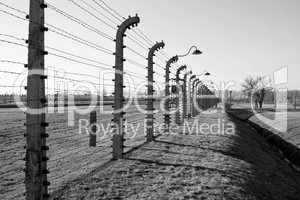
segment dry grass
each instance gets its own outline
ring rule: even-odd
[[[219,117],[235,123],[236,131],[234,135],[172,135],[165,135],[127,155],[125,159],[111,163],[103,169],[95,170],[87,176],[70,183],[53,197],[58,200],[71,199],[85,199],[89,200],[104,199],[183,199],[255,199],[259,200],[270,199],[297,199],[300,192],[300,176],[265,143],[263,139],[252,129],[241,122],[233,121],[225,115],[220,114],[198,117],[201,122],[214,123]]]
[[[76,116],[75,127],[67,127],[67,114],[47,114],[47,121],[51,124],[46,130],[50,137],[47,140],[50,149],[47,153],[49,158],[48,167],[50,171],[49,178],[51,184],[49,188],[50,194],[62,187],[66,183],[78,177],[88,173],[97,167],[107,162],[111,159],[111,136],[101,140],[98,137],[97,147],[93,148],[88,147],[89,137],[85,134],[82,135],[78,134],[78,119],[89,119],[89,115],[81,116]],[[25,114],[17,109],[0,109],[0,158],[1,162],[0,171],[0,200],[11,199],[24,199],[23,195],[25,191],[24,181],[25,175],[23,170],[25,166],[23,159],[25,156],[25,140],[24,136],[25,130]],[[145,115],[137,112],[137,109],[131,107],[127,111],[127,117],[128,121],[134,121],[144,119]],[[128,148],[135,146],[144,142],[145,138],[141,131],[143,128],[143,121],[140,127],[141,135],[133,139],[127,140]],[[98,123],[101,122],[106,126],[111,120],[111,114],[100,115],[98,110]],[[158,117],[159,121],[162,117],[160,114]]]

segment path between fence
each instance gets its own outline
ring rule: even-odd
[[[261,200],[266,199],[297,199],[300,193],[300,175],[296,172],[278,155],[276,151],[267,144],[261,136],[256,133],[254,129],[240,121],[230,118],[227,114],[220,112],[212,114],[201,114],[196,120],[209,125],[217,124],[221,121],[226,128],[231,122],[235,127],[235,133],[231,135],[201,134],[187,135],[179,134],[183,131],[179,130],[177,135],[164,135],[157,138],[155,142],[148,143],[136,150],[126,155],[125,159],[112,162],[75,181],[68,184],[62,191],[58,191],[54,196],[55,199],[175,199],[253,199]],[[207,129],[206,133],[211,133]]]

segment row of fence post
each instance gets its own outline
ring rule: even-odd
[[[140,20],[138,16],[130,17],[126,20],[118,27],[116,39],[115,66],[115,73],[114,102],[114,111],[113,126],[114,130],[113,141],[113,158],[114,160],[123,158],[124,148],[124,135],[126,134],[124,131],[124,122],[125,120],[124,115],[126,114],[124,108],[124,103],[125,99],[123,95],[123,90],[125,87],[123,84],[123,73],[124,75],[123,63],[125,60],[123,57],[123,50],[125,47],[123,43],[126,30],[132,27],[137,26]],[[148,54],[147,77],[147,95],[146,100],[147,104],[146,125],[146,137],[148,142],[153,141],[154,139],[154,100],[155,102],[154,93],[154,73],[153,67],[154,63],[153,59],[155,55],[155,52],[161,49],[165,46],[164,42],[160,42],[151,47]]]
[[[45,109],[47,101],[45,94],[45,79],[47,78],[44,74],[44,58],[47,53],[44,48],[45,45],[44,36],[47,29],[44,25],[44,9],[48,7],[43,0],[30,0],[29,27],[28,52],[28,62],[27,97],[27,107],[30,109],[39,109],[43,112],[33,113],[26,112],[26,155],[25,159],[26,163],[25,175],[26,195],[26,200],[45,199],[49,198],[48,187],[50,183],[47,179],[47,175],[49,172],[47,168],[47,160],[48,162],[47,152],[48,148],[46,139],[48,135],[46,131],[47,124],[45,114]],[[124,129],[125,113],[124,106],[125,100],[123,91],[125,87],[124,82],[124,48],[126,48],[124,42],[125,32],[129,29],[138,25],[140,19],[137,15],[133,17],[129,16],[118,28],[115,41],[115,65],[114,90],[113,117],[112,122],[113,134],[112,157],[114,160],[123,158],[124,150],[124,135],[126,134]],[[177,109],[182,101],[182,115],[180,115],[180,110],[177,111],[175,120],[177,124],[181,124],[187,117],[191,117],[197,115],[197,110],[192,102],[193,98],[197,98],[197,87],[201,83],[199,79],[195,79],[195,74],[188,79],[188,75],[192,75],[191,73],[185,74],[183,79],[180,79],[180,73],[187,68],[184,64],[177,71],[175,79],[176,82],[175,99]],[[164,42],[159,42],[150,48],[148,55],[147,76],[147,94],[146,103],[147,107],[146,122],[146,137],[148,142],[153,141],[155,137],[154,132],[154,85],[154,54],[165,46]],[[167,112],[164,114],[165,132],[169,132],[171,117],[169,113],[171,104],[170,95],[170,68],[172,64],[178,61],[178,57],[176,56],[167,61],[165,71],[165,94],[168,99],[165,102],[164,107]],[[91,129],[89,135],[89,146],[96,147],[96,126],[94,125],[97,121],[97,113],[94,111],[90,113],[90,119]],[[183,98],[180,102],[181,96]],[[179,83],[183,81],[183,84]]]
[[[189,118],[197,116],[200,112],[200,110],[206,110],[213,107],[216,107],[219,102],[219,99],[194,75],[191,75],[193,73],[189,72],[188,73],[184,75],[183,92],[182,98],[183,110],[182,119],[184,120],[187,118]],[[189,76],[190,74],[189,83],[189,87],[190,93],[188,94],[186,88],[187,86],[186,82],[188,74]],[[176,116],[177,121],[176,121],[178,125],[182,124],[182,122],[179,116],[180,115]],[[179,102],[177,99],[177,103]],[[189,102],[189,106],[187,106],[188,104]],[[180,94],[179,97],[180,99]]]

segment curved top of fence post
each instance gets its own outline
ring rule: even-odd
[[[170,67],[170,65],[178,61],[178,56],[174,56],[168,60],[166,64],[167,67]]]
[[[188,75],[192,74],[192,71],[190,71],[184,74],[184,81],[186,81]]]
[[[186,65],[184,65],[180,66],[177,70],[176,75],[176,80],[178,83],[179,79],[179,76],[181,71],[185,70],[187,67]]]
[[[154,55],[155,51],[157,51],[163,48],[164,48],[165,44],[163,41],[161,42],[158,43],[158,42],[150,48],[148,55],[148,60],[152,59]]]
[[[180,66],[177,70],[176,75],[179,75],[181,71],[185,70],[187,67],[186,65],[184,65]]]
[[[196,75],[192,75],[190,78],[190,81],[195,78],[196,78]]]
[[[140,19],[136,13],[136,16],[133,17],[129,16],[126,20],[122,22],[122,24],[118,26],[117,37],[123,37],[125,32],[127,29],[131,29],[133,27],[137,26],[140,21]]]
[[[201,82],[199,79],[200,78],[198,78],[194,80],[192,84],[194,89],[194,86],[195,88],[196,82],[197,84]]]
[[[202,87],[204,91],[206,94],[210,94],[211,92],[206,85],[203,84]]]
[[[201,88],[204,86],[200,80],[196,82],[195,87],[198,87],[199,85],[199,83]]]

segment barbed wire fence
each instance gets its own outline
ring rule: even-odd
[[[11,94],[11,88],[16,88],[16,95],[23,96],[24,104],[27,100],[27,107],[45,110],[38,116],[26,113],[26,143],[22,143],[26,150],[26,155],[22,154],[25,162],[26,166],[25,171],[26,177],[20,176],[25,179],[26,190],[18,191],[16,195],[26,192],[26,199],[32,199],[36,198],[43,199],[48,198],[50,193],[56,190],[69,180],[83,170],[87,172],[97,164],[101,164],[106,160],[111,158],[112,135],[106,137],[96,138],[96,148],[89,148],[95,145],[95,137],[88,137],[84,134],[76,134],[79,130],[79,119],[91,122],[99,122],[110,127],[112,119],[110,105],[114,104],[115,98],[114,89],[115,85],[112,81],[115,73],[115,65],[106,61],[112,60],[118,57],[113,50],[115,42],[115,33],[125,18],[103,1],[86,1],[82,0],[76,1],[71,0],[63,2],[68,6],[61,8],[53,2],[40,0],[27,1],[30,6],[29,12],[15,7],[5,2],[0,2],[0,13],[17,23],[23,23],[23,31],[30,30],[28,40],[25,35],[1,33],[0,42],[13,49],[19,48],[23,57],[12,55],[11,59],[1,58],[1,64],[6,65],[5,70],[0,70],[1,74],[12,76],[11,79],[21,79],[21,84],[1,84],[2,93]],[[146,61],[149,50],[155,43],[143,32],[139,28],[128,31],[125,40],[126,44],[123,61],[125,66],[124,75],[134,77],[135,83],[129,86],[129,90],[135,85],[144,86],[144,94],[140,93],[140,103],[144,105],[147,100],[146,85],[147,67]],[[97,109],[89,114],[74,113],[73,126],[68,126],[69,120],[67,115],[70,111],[70,106],[88,106],[91,102],[92,94],[97,96],[97,106],[102,106],[103,111],[109,111],[109,114],[104,114]],[[166,53],[159,51],[155,57],[154,68],[157,69],[155,76],[156,84],[164,84],[164,68],[165,60],[169,58]],[[140,113],[132,106],[126,110],[128,123],[144,122],[145,114]],[[145,140],[145,135],[133,138],[129,132],[125,137],[126,142],[121,154]],[[130,91],[124,90],[124,98],[128,101]],[[69,105],[71,94],[75,100],[75,105]],[[94,89],[94,94],[84,85],[92,85]],[[103,28],[98,27],[99,22],[109,31],[105,32]],[[40,74],[31,74],[34,69],[38,69]],[[94,20],[83,20],[84,16]],[[139,129],[146,128],[144,123]],[[143,132],[136,129],[137,134]],[[108,59],[98,59],[104,56]],[[162,94],[157,91],[157,97]],[[75,7],[77,12],[72,12]],[[25,59],[29,54],[29,60]]]
[[[4,104],[15,103],[27,114],[21,115],[15,114],[11,117],[18,115],[18,121],[6,127],[11,130],[18,129],[16,136],[12,136],[7,133],[8,142],[17,143],[7,148],[9,152],[18,152],[5,161],[12,163],[12,169],[15,173],[15,188],[7,192],[10,198],[46,199],[65,184],[81,174],[88,173],[96,167],[110,160],[123,158],[124,154],[146,141],[151,142],[158,136],[161,123],[154,122],[164,122],[164,130],[170,131],[169,127],[176,123],[175,114],[164,114],[161,110],[161,100],[163,96],[172,96],[163,107],[175,111],[179,106],[175,100],[179,98],[178,94],[170,93],[171,85],[179,86],[176,75],[178,66],[171,61],[167,70],[168,61],[173,59],[163,50],[165,42],[153,42],[150,37],[137,27],[140,21],[139,16],[135,16],[126,18],[103,0],[65,0],[60,2],[39,0],[24,0],[21,4],[23,8],[18,8],[10,3],[0,0],[0,14],[12,23],[11,27],[19,27],[9,33],[10,29],[0,33],[0,42],[8,49],[7,54],[2,55],[0,61],[1,66],[0,74],[5,77],[5,81],[0,80],[1,94],[15,98],[6,100]],[[183,121],[187,116],[187,111],[182,111],[185,100],[181,100],[180,113]],[[25,126],[21,125],[15,126],[21,120]],[[134,96],[135,102],[130,101]]]

